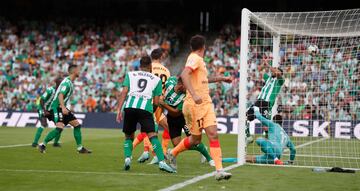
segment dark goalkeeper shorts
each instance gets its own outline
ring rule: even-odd
[[[156,132],[154,119],[153,114],[147,111],[141,109],[129,108],[125,108],[124,111],[124,124],[123,131],[126,135],[130,135],[136,131],[137,124],[139,123],[141,126],[141,132],[149,133],[152,132]]]
[[[77,120],[77,119],[73,113],[69,110],[67,111],[69,111],[67,115],[63,114],[61,108],[56,108],[58,109],[53,109],[51,113],[53,116],[53,120],[55,124],[58,122],[62,122],[65,126],[69,124],[69,122],[74,121],[72,120]]]

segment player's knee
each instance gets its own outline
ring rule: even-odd
[[[215,126],[211,126],[213,127],[208,127],[206,131],[206,133],[208,137],[209,140],[217,140],[218,138],[217,127]]]
[[[201,143],[201,136],[195,136],[193,135],[189,137],[190,143],[192,145],[196,145]]]
[[[57,122],[59,123],[56,123],[56,128],[60,128],[63,129],[65,125],[61,122]]]
[[[80,126],[80,124],[77,120],[73,120],[69,122],[70,125],[74,127]]]
[[[157,133],[155,132],[151,132],[147,133],[147,135],[149,139],[155,136],[157,136]]]

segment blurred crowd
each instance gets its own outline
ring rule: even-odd
[[[69,106],[76,112],[104,112],[115,111],[116,99],[126,72],[137,69],[140,64],[139,60],[142,55],[149,54],[153,49],[161,47],[167,53],[165,64],[169,62],[172,56],[176,55],[179,50],[179,38],[183,29],[174,26],[142,25],[133,26],[128,24],[114,22],[101,24],[88,20],[79,20],[48,22],[42,21],[31,21],[21,20],[13,22],[0,18],[0,110],[35,111],[40,96],[48,86],[52,84],[55,78],[59,76],[65,76],[67,72],[67,66],[71,63],[79,65],[81,69],[81,75],[75,82],[74,94]]]
[[[126,72],[138,69],[140,55],[149,54],[155,48],[163,48],[167,54],[165,65],[170,62],[171,57],[178,54],[181,31],[180,27],[170,26],[144,25],[132,26],[128,24],[112,23],[101,25],[84,20],[65,22],[40,22],[20,21],[15,24],[0,18],[0,110],[35,111],[37,102],[42,92],[56,77],[66,74],[68,64],[73,63],[81,66],[81,76],[76,80],[74,95],[69,106],[76,112],[114,112],[117,104],[117,96]],[[360,47],[359,38],[310,38],[294,36],[287,36],[282,39],[280,50],[280,66],[284,72],[285,83],[279,96],[277,104],[279,112],[288,119],[353,120],[360,120]],[[213,38],[208,39],[207,51],[204,58],[210,74],[230,76],[235,78],[231,84],[223,83],[210,84],[210,92],[217,115],[234,116],[238,113],[238,94],[240,59],[240,26],[225,25],[219,33]],[[268,34],[255,28],[250,31],[251,38],[249,49],[247,107],[254,103],[264,84],[262,77],[264,73],[269,71],[265,63],[272,64],[272,37]],[[309,53],[306,48],[313,43],[319,47],[319,51],[315,53]]]

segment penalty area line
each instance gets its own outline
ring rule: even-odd
[[[166,188],[161,189],[158,191],[173,191],[195,183],[213,176],[215,175],[216,171],[209,173],[203,175],[197,176],[191,179],[187,180],[183,182],[178,183]],[[238,164],[235,164],[230,166],[229,166],[223,169],[226,171],[236,168],[242,165]]]
[[[3,148],[11,148],[20,147],[29,146],[32,144],[18,144],[14,145],[0,145],[0,149]]]
[[[121,175],[140,176],[162,176],[167,175],[164,173],[141,173],[121,172],[104,172],[98,171],[100,172],[94,171],[78,171],[50,170],[45,170],[27,169],[0,169],[0,172],[11,172],[30,173],[54,173],[73,174],[84,174],[103,175]],[[174,174],[170,175],[173,176],[183,178],[189,178],[194,176],[186,175],[179,175]]]

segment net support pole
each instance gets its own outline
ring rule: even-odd
[[[279,67],[280,57],[280,35],[273,35],[273,55],[272,66],[275,67]],[[278,99],[276,99],[273,107],[271,113],[273,117],[276,113],[277,114],[278,103]]]
[[[247,81],[248,56],[249,48],[249,40],[250,18],[250,11],[244,8],[242,11],[241,22],[241,36],[240,59],[240,68],[239,72],[240,76],[239,81],[239,102],[238,125],[238,141],[237,152],[238,164],[242,165],[245,164],[245,157],[246,153],[245,148],[246,147],[245,140],[246,113],[247,93],[247,85],[246,87]]]

